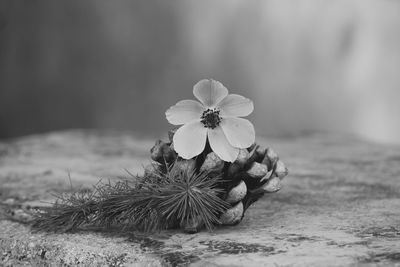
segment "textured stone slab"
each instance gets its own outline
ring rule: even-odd
[[[24,216],[24,209],[45,205],[54,200],[53,194],[70,190],[69,173],[73,187],[91,187],[100,178],[113,180],[129,177],[125,169],[132,173],[142,173],[142,165],[149,162],[149,149],[155,141],[133,137],[130,133],[85,131],[68,131],[27,137],[0,143],[0,264],[12,266],[46,265],[143,266],[175,266],[179,265],[208,266],[349,266],[357,265],[374,266],[390,265],[400,267],[400,148],[368,143],[350,137],[315,134],[292,138],[259,139],[261,144],[272,146],[284,160],[291,172],[283,182],[283,188],[280,192],[266,196],[248,210],[243,221],[237,226],[219,228],[210,233],[206,232],[190,235],[175,231],[167,231],[147,236],[137,233],[83,231],[71,234],[54,234],[32,233],[28,226],[11,220],[14,216]]]

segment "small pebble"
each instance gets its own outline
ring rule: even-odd
[[[10,198],[6,199],[3,203],[3,204],[10,205],[15,205],[16,204],[16,200],[13,198]]]

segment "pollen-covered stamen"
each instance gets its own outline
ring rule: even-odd
[[[220,111],[218,109],[214,108],[215,109],[208,109],[204,111],[201,117],[201,122],[203,123],[204,127],[213,129],[217,127],[220,123],[221,122],[221,118],[219,115]]]

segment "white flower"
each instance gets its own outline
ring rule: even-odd
[[[254,108],[252,101],[242,96],[234,94],[228,94],[228,90],[218,81],[205,79],[198,82],[194,87],[193,94],[200,102],[192,100],[183,100],[171,107],[166,112],[166,117],[169,122],[174,125],[183,125],[176,132],[173,138],[174,148],[180,157],[186,159],[190,159],[202,153],[205,148],[207,137],[211,148],[223,161],[235,162],[240,148],[248,148],[255,142],[255,131],[252,123],[245,119],[241,118],[250,115]]]

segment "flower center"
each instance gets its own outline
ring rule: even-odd
[[[220,123],[221,122],[221,118],[219,115],[220,111],[218,109],[214,108],[215,109],[208,109],[204,111],[201,117],[201,122],[203,123],[204,127],[213,129],[217,127]]]

